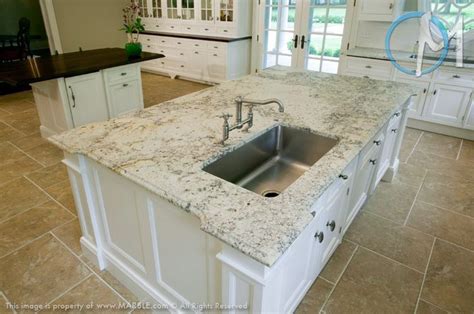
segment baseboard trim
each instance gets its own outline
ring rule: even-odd
[[[408,121],[407,126],[411,128],[419,129],[425,131],[446,135],[454,137],[461,138],[469,140],[474,140],[474,131],[472,130],[458,128],[425,121],[409,118]]]

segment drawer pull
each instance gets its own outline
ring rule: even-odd
[[[394,115],[396,117],[398,117],[402,114],[400,112],[396,112]]]
[[[457,75],[452,75],[454,76],[452,77],[458,79],[462,77],[458,75]]]
[[[365,78],[369,79],[370,77],[366,75],[362,77]]]
[[[341,174],[340,176],[339,174],[339,178],[344,179],[342,180],[347,180],[349,177],[346,175]]]
[[[196,47],[197,47],[201,46],[198,44],[193,45]]]
[[[183,44],[181,42],[177,42],[178,46],[179,45]]]
[[[126,87],[130,85],[126,83],[125,83],[124,82],[123,87]]]
[[[336,226],[336,223],[333,219],[330,223],[329,220],[326,225],[328,227],[329,227],[331,232],[333,232],[335,230]]]
[[[149,39],[148,37],[147,41],[151,41],[150,37]]]
[[[181,68],[184,68],[184,65],[180,65]]]
[[[124,76],[128,74],[126,72],[122,72],[121,75],[122,76]]]
[[[372,159],[368,161],[373,165],[376,165],[377,161],[376,159]]]
[[[380,146],[382,143],[382,141],[380,140],[376,140],[373,142],[376,146]]]
[[[227,30],[223,30],[223,32],[227,33],[229,31]]]
[[[185,55],[183,54],[185,53],[180,53],[181,56]]]
[[[434,90],[433,95],[436,95],[437,94],[437,90]]]
[[[398,131],[398,129],[392,129],[391,132],[393,133],[397,133]]]
[[[427,93],[427,89],[425,88],[424,87],[423,94],[426,94]]]
[[[161,26],[159,25],[154,25],[158,28]]]
[[[366,65],[365,68],[370,69],[373,67],[369,65]]]
[[[209,29],[207,28],[203,29],[206,31],[209,31]]]
[[[393,8],[393,3],[390,3],[389,8],[391,11]]]
[[[218,55],[217,54],[213,54],[213,56],[217,57]]]
[[[218,46],[214,46],[215,49],[218,49]]]
[[[170,26],[170,28],[174,29],[175,27],[174,26]]]
[[[191,28],[189,27],[185,28],[188,30],[191,30]]]
[[[199,54],[199,52],[195,51],[194,54]]]
[[[317,232],[314,237],[318,240],[319,243],[322,243],[324,239],[324,233],[322,232]]]

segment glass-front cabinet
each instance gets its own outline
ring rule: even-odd
[[[221,22],[233,22],[234,20],[234,1],[232,0],[216,0],[216,6],[217,4],[216,10],[218,14],[217,15],[217,20]]]
[[[200,0],[200,17],[199,17],[201,21],[213,22],[215,18],[214,15],[214,1],[212,0]]]
[[[181,0],[181,18],[184,20],[194,20],[195,18],[195,9],[194,0]]]

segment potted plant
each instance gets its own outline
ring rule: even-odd
[[[123,9],[123,26],[121,30],[126,32],[128,39],[128,41],[125,46],[126,53],[128,57],[140,57],[142,50],[142,44],[138,41],[140,32],[144,31],[144,26],[141,19],[140,14],[141,8],[139,4],[136,0],[131,0],[131,4]]]

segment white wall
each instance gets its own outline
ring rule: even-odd
[[[122,8],[129,3],[129,0],[53,0],[53,4],[58,26],[62,47],[64,52],[78,51],[80,46],[84,50],[112,47],[123,47],[126,42],[126,35],[120,30],[122,22]]]

